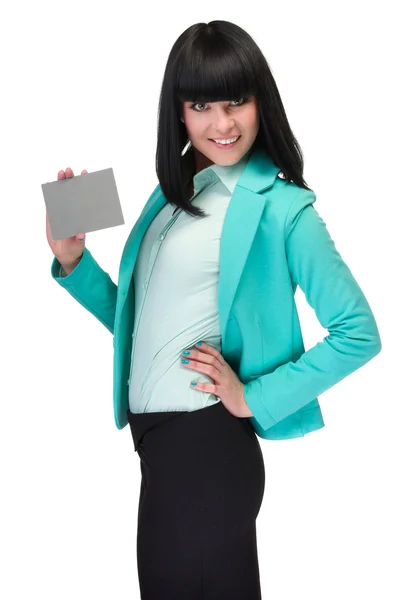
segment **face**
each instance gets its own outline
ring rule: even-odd
[[[182,102],[182,116],[184,120],[188,136],[192,143],[196,164],[196,173],[212,164],[228,166],[237,163],[253,144],[259,129],[259,117],[255,95],[235,100],[205,103]],[[236,142],[227,145],[217,144],[218,140],[232,138],[236,138],[239,136]]]

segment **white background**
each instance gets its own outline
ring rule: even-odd
[[[377,319],[383,346],[381,354],[319,397],[326,427],[303,438],[279,442],[261,440],[266,470],[265,495],[257,523],[261,581],[264,600],[318,600],[368,598],[399,599],[400,589],[396,571],[399,565],[398,422],[398,277],[399,131],[398,27],[393,14],[394,2],[253,2],[175,2],[153,3],[73,1],[61,3],[39,1],[8,4],[2,12],[0,43],[1,59],[1,199],[2,203],[1,274],[2,356],[0,434],[1,477],[0,544],[0,595],[3,600],[139,599],[136,560],[136,534],[140,468],[128,427],[118,431],[114,423],[112,400],[112,334],[50,277],[53,256],[45,235],[45,207],[41,183],[56,180],[58,171],[70,167],[78,174],[113,167],[126,225],[87,234],[87,248],[117,284],[120,257],[127,237],[156,183],[155,163],[157,105],[166,59],[175,40],[191,24],[219,19],[232,21],[247,30],[263,51],[275,77],[290,124],[305,155],[305,180],[317,195],[316,206],[339,250],[364,292]],[[327,335],[299,289],[296,295],[306,350]]]

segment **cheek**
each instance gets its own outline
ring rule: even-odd
[[[193,120],[193,112],[187,107],[183,109],[182,114],[184,120],[184,124],[188,133],[191,134],[196,131],[196,123],[194,118]]]
[[[257,117],[255,115],[255,117],[248,121],[246,125],[246,130],[248,134],[251,138],[256,136],[259,129],[259,125],[257,121]]]
[[[193,139],[204,137],[204,131],[205,127],[198,120],[189,118],[186,122],[186,126],[189,136]]]
[[[248,121],[249,127],[253,129],[258,127],[258,113],[256,109],[252,109],[248,116]]]
[[[258,127],[258,108],[256,103],[252,103],[252,104],[248,106],[248,109],[245,116],[246,124],[247,128],[253,129]]]

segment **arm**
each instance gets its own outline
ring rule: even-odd
[[[112,281],[109,275],[100,267],[91,254],[89,250],[85,247],[81,258],[78,264],[70,273],[65,275],[57,258],[54,258],[51,268],[51,276],[63,287],[81,304],[99,320],[113,335],[116,307],[118,286]],[[158,183],[142,210],[142,215],[153,200],[160,192],[160,186]]]
[[[344,378],[365,364],[381,351],[381,340],[375,319],[365,296],[337,250],[323,220],[312,205],[315,200],[315,193],[302,189],[291,204],[286,221],[286,251],[289,271],[293,282],[302,289],[310,306],[314,309],[320,324],[329,331],[329,335],[306,352],[295,362],[287,362],[270,373],[248,382],[244,388],[245,399],[252,413],[263,429],[267,429],[291,414],[299,410]]]
[[[117,295],[117,285],[112,281],[110,277],[98,264],[93,257],[89,250],[85,247],[82,257],[76,267],[67,276],[62,276],[61,264],[55,256],[51,268],[51,274],[54,279],[72,295],[75,299],[98,319],[112,333],[114,333],[114,325]]]

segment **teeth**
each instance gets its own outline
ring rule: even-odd
[[[214,139],[212,140],[216,142],[216,143],[223,144],[221,145],[232,143],[237,140],[239,136],[236,137],[224,140],[220,140]]]

